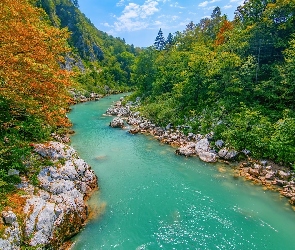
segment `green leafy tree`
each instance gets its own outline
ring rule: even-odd
[[[151,94],[152,88],[153,83],[155,79],[156,69],[154,63],[154,61],[156,57],[155,50],[150,47],[141,52],[137,58],[135,60],[133,71],[134,72],[131,77],[133,83],[138,87],[139,91],[139,93],[145,97],[149,96]]]

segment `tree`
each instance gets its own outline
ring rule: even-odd
[[[141,94],[144,96],[148,96],[150,93],[152,89],[152,85],[155,79],[155,75],[156,71],[154,63],[156,55],[155,51],[151,48],[149,47],[141,52],[137,58],[136,57],[132,78],[133,83],[137,85]]]
[[[221,16],[221,12],[220,7],[216,6],[218,7],[215,7],[213,11],[212,10],[211,19],[213,19],[220,18]]]
[[[71,0],[75,7],[78,8],[79,8],[78,0]]]
[[[192,20],[190,23],[186,25],[186,29],[185,32],[193,31],[194,30],[196,26],[193,22]]]
[[[170,33],[169,33],[165,43],[166,43],[166,49],[170,47],[171,47],[171,46],[173,43],[173,35]]]
[[[156,50],[161,51],[165,49],[166,42],[165,41],[165,37],[164,39],[163,33],[161,29],[160,27],[160,29],[154,43],[154,46]]]
[[[69,51],[67,44],[68,32],[66,29],[61,30],[51,26],[42,18],[45,14],[41,9],[31,6],[28,0],[1,0],[0,7],[0,79],[1,79],[0,92],[1,97],[7,100],[13,111],[13,116],[16,117],[23,113],[40,117],[52,126],[59,126],[68,125],[68,121],[65,116],[66,109],[69,98],[67,91],[67,87],[71,84],[70,75],[68,71],[61,69],[60,63],[64,61],[63,55]]]

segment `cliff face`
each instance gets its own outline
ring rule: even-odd
[[[66,240],[77,234],[84,224],[88,215],[88,210],[86,201],[91,192],[97,189],[97,179],[94,173],[86,162],[79,158],[75,150],[69,146],[58,142],[50,142],[46,144],[38,144],[34,145],[34,151],[41,157],[46,158],[54,164],[47,166],[43,166],[37,177],[39,184],[37,187],[32,186],[25,178],[18,188],[24,194],[20,196],[24,201],[21,208],[16,209],[12,208],[6,208],[2,213],[4,235],[0,241],[0,249],[20,249],[22,245],[34,247],[58,249]]]
[[[96,29],[89,19],[86,18],[72,1],[68,0],[38,0],[38,6],[44,9],[49,17],[50,21],[53,25],[58,27],[63,28],[67,27],[71,34],[69,41],[70,44],[76,51],[83,60],[96,61],[96,60],[100,61],[104,59],[104,54],[101,48],[103,41],[100,35],[101,32]]]
[[[36,5],[44,10],[47,15],[43,18],[57,28],[65,28],[69,30],[70,34],[68,42],[72,50],[66,56],[64,64],[60,66],[69,70],[78,70],[81,74],[75,79],[80,83],[82,88],[91,92],[95,92],[103,94],[107,92],[104,87],[106,85],[113,90],[127,91],[132,86],[131,73],[135,57],[139,53],[140,49],[130,45],[126,44],[124,39],[114,37],[102,31],[98,30],[84,14],[78,9],[77,1],[69,0],[36,0]]]

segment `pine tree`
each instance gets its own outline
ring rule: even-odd
[[[194,30],[196,26],[193,22],[192,20],[190,23],[186,25],[186,29],[185,32],[193,31]]]
[[[164,39],[163,33],[161,29],[160,27],[160,29],[154,43],[154,46],[156,50],[161,51],[165,49],[166,42],[165,41],[165,37]]]
[[[78,0],[72,0],[72,4],[73,3],[75,7],[79,8]]]
[[[166,45],[172,45],[173,41],[173,35],[170,33],[169,33],[167,38],[166,41]]]

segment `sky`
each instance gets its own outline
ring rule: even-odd
[[[127,44],[132,44],[137,47],[147,47],[153,45],[154,42],[160,28],[162,29],[164,37],[167,37],[169,33],[173,34],[177,31],[181,31],[185,30],[187,24],[193,21],[196,25],[202,18],[209,17],[216,6],[220,7],[222,14],[226,14],[229,20],[233,19],[236,8],[243,3],[243,0],[167,0],[78,0],[80,9],[91,21],[98,29],[116,37],[124,38]]]

